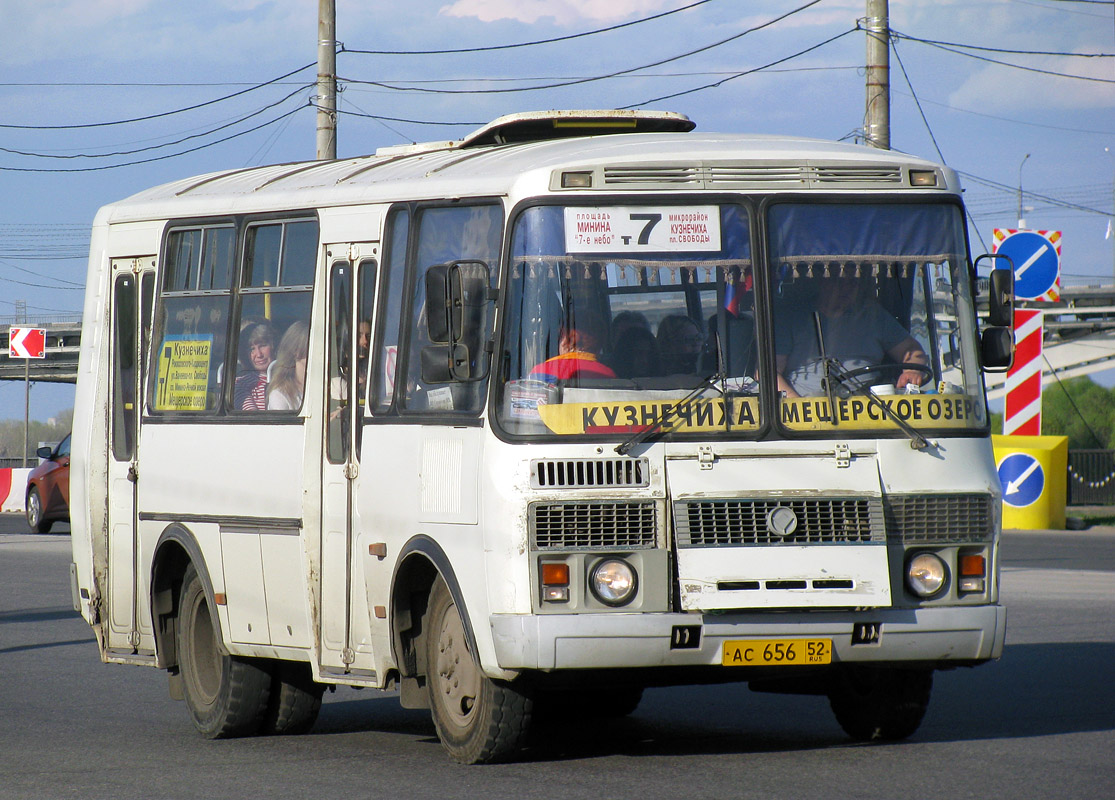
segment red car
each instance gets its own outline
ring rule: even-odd
[[[44,461],[29,473],[25,507],[27,520],[32,531],[38,533],[48,533],[55,521],[69,522],[69,475],[71,436],[67,435],[54,449],[46,446],[37,449],[37,455]]]

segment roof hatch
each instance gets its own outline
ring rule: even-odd
[[[689,132],[697,126],[687,116],[675,112],[605,109],[601,110],[558,110],[518,113],[502,116],[465,137],[458,145],[463,148],[485,145],[504,144],[608,134],[646,132]]]

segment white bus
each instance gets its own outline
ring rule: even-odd
[[[935,670],[982,664],[1002,654],[1006,612],[998,601],[1000,501],[981,369],[1010,361],[1009,286],[994,273],[990,323],[980,336],[959,184],[950,168],[895,152],[804,139],[694,133],[686,116],[663,112],[517,113],[457,141],[388,148],[368,157],[232,170],[163,185],[101,209],[93,228],[73,433],[72,516],[74,604],[94,629],[103,661],[166,669],[170,691],[208,738],[309,730],[330,684],[397,690],[404,707],[430,709],[439,738],[455,760],[471,763],[513,758],[533,717],[630,713],[648,686],[747,681],[754,690],[828,695],[838,723],[855,739],[908,737],[922,721]],[[838,283],[845,300],[825,299]]]

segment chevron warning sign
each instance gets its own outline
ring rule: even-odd
[[[9,358],[45,359],[46,330],[42,328],[27,328],[12,326],[9,332]]]
[[[1006,383],[1006,396],[1003,432],[1007,435],[1031,435],[1036,436],[1041,434],[1041,364],[1042,354],[1043,314],[1041,310],[1015,309],[1015,328],[1016,349],[1013,364],[1007,374]]]

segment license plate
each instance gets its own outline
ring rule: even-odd
[[[722,655],[722,665],[727,666],[760,666],[819,665],[831,663],[832,653],[832,639],[770,639],[768,640],[731,640],[723,642]]]

